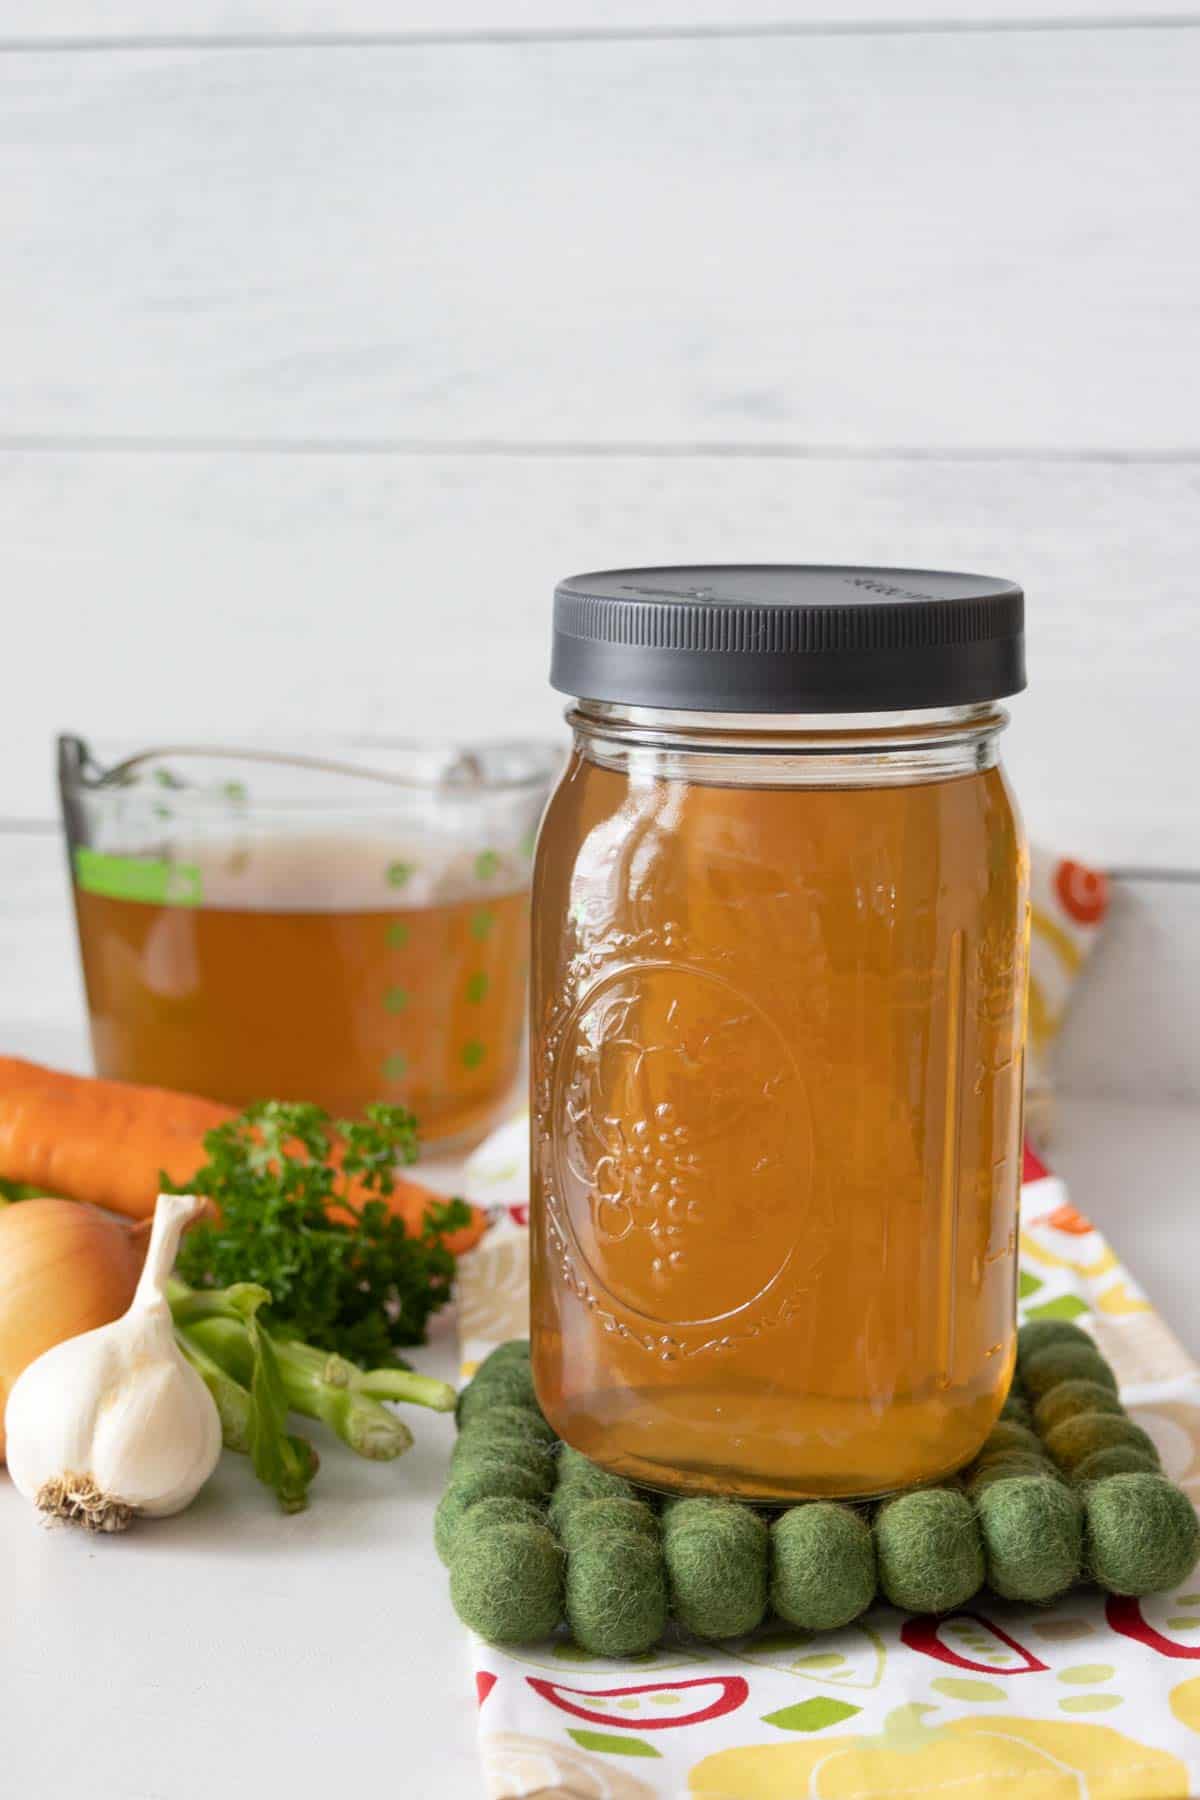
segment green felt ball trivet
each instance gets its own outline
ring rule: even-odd
[[[1017,1455],[1039,1456],[1043,1454],[1040,1440],[1028,1426],[1012,1421],[999,1421],[992,1429],[976,1457],[974,1466],[981,1467],[990,1463]]]
[[[572,1552],[567,1559],[565,1602],[567,1620],[577,1644],[592,1655],[625,1656],[640,1654],[653,1648],[661,1638],[667,1619],[667,1586],[661,1546],[635,1534],[617,1533],[596,1538]]]
[[[1116,1392],[1117,1381],[1110,1367],[1090,1343],[1063,1342],[1050,1345],[1031,1357],[1022,1370],[1023,1380],[1036,1405],[1053,1387],[1070,1380],[1087,1379]]]
[[[701,1499],[674,1502],[664,1517],[663,1542],[672,1613],[684,1629],[700,1639],[715,1640],[741,1636],[755,1629],[766,1613],[768,1589],[768,1531],[764,1520],[749,1508],[736,1502]]]
[[[1069,1321],[1057,1319],[1031,1320],[1019,1328],[1017,1343],[1017,1356],[1018,1368],[1023,1370],[1028,1361],[1048,1347],[1061,1344],[1080,1345],[1094,1349],[1093,1340],[1080,1327]]]
[[[490,1437],[479,1441],[458,1440],[451,1457],[452,1476],[456,1479],[466,1470],[499,1461],[524,1470],[537,1478],[544,1496],[548,1497],[555,1486],[557,1458],[550,1447],[520,1438],[511,1439]]]
[[[563,1446],[559,1456],[558,1480],[550,1505],[550,1519],[555,1529],[561,1532],[566,1514],[581,1503],[603,1498],[632,1501],[639,1497],[629,1481],[588,1462],[568,1446]]]
[[[530,1407],[507,1404],[496,1404],[485,1408],[481,1406],[474,1409],[470,1418],[460,1427],[459,1440],[472,1439],[477,1440],[492,1436],[518,1436],[546,1446],[557,1446],[558,1441],[553,1429],[539,1412]]]
[[[657,1544],[659,1533],[658,1523],[650,1507],[642,1500],[619,1497],[584,1497],[561,1509],[552,1521],[565,1548],[569,1553],[602,1535],[629,1534],[644,1537]]]
[[[1052,1386],[1038,1402],[1033,1415],[1036,1429],[1043,1437],[1067,1419],[1082,1414],[1097,1413],[1120,1414],[1123,1410],[1117,1394],[1108,1386],[1084,1379],[1069,1379]]]
[[[985,1575],[983,1547],[972,1504],[963,1492],[947,1488],[931,1488],[903,1495],[882,1505],[875,1519],[875,1541],[880,1589],[893,1604],[913,1612],[945,1612],[965,1603],[982,1585]]]
[[[1014,1388],[1010,1391],[999,1416],[999,1422],[1010,1422],[1030,1426],[1032,1419],[1032,1412],[1029,1401],[1023,1392],[1018,1391]]]
[[[1096,1451],[1085,1457],[1071,1472],[1071,1481],[1080,1486],[1118,1474],[1140,1472],[1157,1474],[1162,1472],[1157,1453],[1144,1452],[1133,1445],[1118,1445]]]
[[[538,1502],[511,1495],[492,1495],[474,1501],[460,1511],[452,1533],[452,1561],[468,1537],[492,1529],[495,1525],[517,1523],[536,1525],[546,1529],[547,1522],[544,1508]]]
[[[1018,1455],[997,1459],[980,1467],[969,1469],[963,1478],[968,1492],[975,1501],[991,1487],[997,1484],[1018,1480],[1059,1479],[1054,1466],[1045,1455]]]
[[[1133,1449],[1157,1464],[1157,1452],[1147,1433],[1125,1416],[1108,1413],[1074,1414],[1062,1421],[1044,1437],[1046,1449],[1060,1467],[1071,1473],[1098,1452],[1120,1447]]]
[[[481,1370],[459,1396],[456,1408],[456,1418],[460,1428],[497,1405],[511,1405],[539,1411],[529,1363],[514,1358],[485,1372]]]
[[[455,1473],[439,1501],[434,1518],[434,1545],[443,1563],[451,1563],[457,1526],[464,1512],[477,1501],[494,1496],[507,1496],[537,1502],[544,1498],[544,1483],[529,1471],[500,1461],[489,1461]]]
[[[1005,1480],[992,1484],[976,1497],[989,1587],[1003,1598],[1031,1602],[1047,1602],[1065,1591],[1077,1580],[1081,1563],[1083,1530],[1082,1508],[1078,1496],[1053,1475]]]
[[[1189,1577],[1200,1554],[1200,1525],[1188,1496],[1160,1475],[1149,1473],[1121,1473],[1093,1483],[1083,1491],[1085,1514],[1085,1556],[1090,1575],[1100,1586],[1115,1594],[1138,1596],[1169,1590]]]
[[[455,1549],[450,1576],[451,1600],[461,1620],[481,1636],[494,1643],[527,1643],[548,1637],[559,1623],[563,1613],[564,1557],[557,1540],[546,1526],[512,1521],[465,1534]]]
[[[791,1507],[778,1517],[771,1529],[771,1604],[783,1620],[807,1630],[836,1629],[851,1622],[869,1606],[876,1592],[876,1555],[870,1527],[861,1515],[838,1503],[818,1501]]]

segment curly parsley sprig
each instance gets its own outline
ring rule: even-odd
[[[335,1120],[315,1104],[263,1101],[205,1135],[206,1162],[186,1183],[174,1184],[163,1178],[163,1190],[204,1193],[219,1207],[219,1221],[197,1225],[184,1239],[176,1272],[195,1288],[224,1288],[240,1282],[257,1283],[270,1290],[271,1304],[264,1316],[272,1331],[337,1353],[364,1367],[401,1364],[397,1349],[424,1341],[428,1320],[449,1299],[456,1262],[444,1239],[470,1221],[470,1211],[460,1199],[432,1204],[417,1235],[384,1204],[395,1185],[396,1167],[417,1160],[416,1120],[404,1107],[373,1105],[360,1121]]]

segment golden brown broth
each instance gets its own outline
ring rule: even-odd
[[[778,1497],[878,1494],[959,1468],[978,1448],[1002,1405],[1013,1364],[1028,867],[1019,824],[1000,770],[910,786],[823,789],[743,788],[626,777],[576,756],[543,824],[535,883],[534,990],[533,1326],[536,1386],[549,1418],[567,1441],[606,1466],[660,1487]]]
[[[77,890],[76,899],[95,1060],[102,1076],[195,1092],[239,1106],[267,1097],[313,1100],[339,1116],[355,1115],[372,1100],[407,1104],[417,1114],[424,1139],[447,1140],[482,1133],[502,1111],[517,1075],[523,1034],[528,898],[522,891],[493,898],[386,911],[160,906]]]

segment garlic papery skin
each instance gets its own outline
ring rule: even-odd
[[[167,1516],[186,1507],[213,1471],[221,1450],[221,1426],[216,1406],[204,1382],[179,1351],[165,1291],[183,1229],[204,1207],[204,1201],[188,1195],[159,1195],[144,1267],[129,1310],[118,1320],[53,1346],[25,1369],[11,1388],[5,1415],[8,1469],[16,1489],[42,1512],[103,1531],[122,1530],[135,1515]]]

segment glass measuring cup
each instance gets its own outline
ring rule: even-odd
[[[560,756],[554,745],[513,741],[470,746],[378,742],[313,749],[170,746],[124,751],[64,735],[58,745],[59,776],[95,1065],[102,1076],[199,1093],[240,1106],[259,1098],[313,1100],[339,1116],[355,1116],[372,1100],[407,1104],[417,1115],[425,1143],[451,1144],[477,1138],[503,1113],[518,1074],[524,1035],[530,860],[538,821]]]

